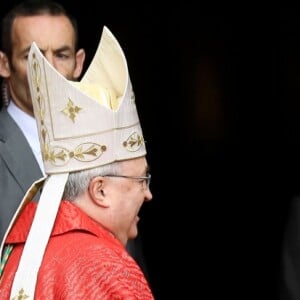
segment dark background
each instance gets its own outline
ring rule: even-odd
[[[299,193],[300,107],[300,11],[294,8],[286,9],[273,7],[272,11],[256,7],[215,8],[210,10],[198,4],[192,5],[187,2],[169,5],[156,1],[115,2],[73,1],[59,1],[78,18],[79,25],[80,43],[87,51],[87,67],[99,42],[103,25],[107,26],[118,39],[126,55],[148,151],[148,160],[151,165],[153,201],[145,205],[141,212],[140,228],[153,289],[157,299],[217,299],[221,297],[243,299],[277,299],[279,292],[280,256],[282,237],[286,222],[289,204],[292,196]],[[18,1],[1,1],[1,14]]]

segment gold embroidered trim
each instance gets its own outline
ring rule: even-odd
[[[81,108],[80,107],[75,105],[69,97],[69,100],[67,104],[67,107],[62,110],[62,112],[66,115],[74,122],[76,115],[83,109]]]
[[[100,145],[93,143],[84,143],[79,145],[73,150],[69,150],[65,148],[59,147],[54,147],[50,149],[47,144],[44,144],[42,151],[44,161],[48,161],[57,166],[61,166],[67,163],[71,159],[75,159],[82,162],[89,162],[98,159],[107,149],[105,145]]]
[[[123,142],[123,145],[127,150],[132,152],[137,151],[144,142],[143,136],[139,134],[136,132],[135,132],[131,134],[126,141]]]

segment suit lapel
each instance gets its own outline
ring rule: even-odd
[[[38,164],[32,152],[29,144],[20,129],[5,109],[0,112],[0,156],[3,160],[7,166],[13,176],[25,193],[32,182],[39,178],[43,176]]]

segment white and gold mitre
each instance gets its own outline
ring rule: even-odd
[[[44,164],[46,174],[69,172],[91,168],[107,164],[116,161],[144,156],[146,152],[144,141],[136,107],[134,94],[128,72],[127,62],[119,43],[108,29],[104,27],[100,42],[95,55],[87,71],[80,82],[72,82],[63,77],[47,60],[42,54],[36,44],[33,44],[29,53],[28,64],[28,73],[34,111],[37,122]]]

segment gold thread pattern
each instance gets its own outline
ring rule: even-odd
[[[129,151],[133,152],[139,150],[140,146],[144,144],[144,140],[142,135],[141,135],[136,132],[135,132],[131,134],[126,141],[123,142],[123,146]]]
[[[69,97],[69,100],[67,104],[67,107],[66,107],[61,111],[66,115],[74,122],[76,115],[83,109],[81,108],[80,107],[75,105],[71,99]]]
[[[14,300],[23,300],[29,298],[29,296],[25,294],[25,292],[23,288],[21,288],[21,289],[16,296],[11,299]]]
[[[66,164],[70,159],[75,159],[82,162],[89,162],[98,159],[107,149],[105,145],[100,145],[93,143],[83,143],[79,145],[73,150],[69,150],[65,148],[59,147],[54,147],[50,150],[47,146],[43,147],[43,155],[44,161],[48,161],[57,166],[61,166]]]

